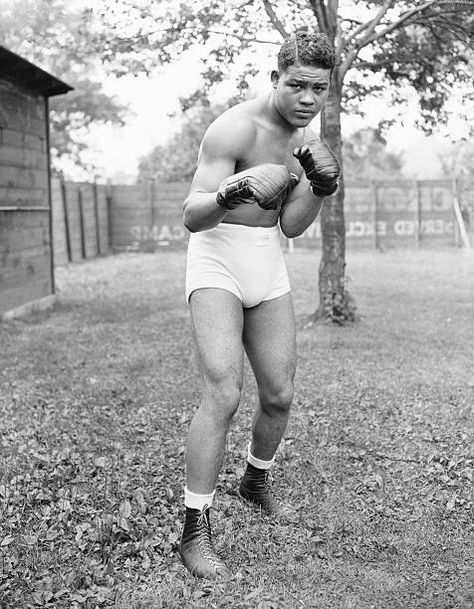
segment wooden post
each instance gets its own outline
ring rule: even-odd
[[[416,204],[415,211],[415,222],[416,226],[415,237],[417,247],[420,247],[422,234],[421,230],[422,220],[421,195],[419,181],[415,179],[414,182],[415,195],[416,199],[415,200]]]
[[[94,212],[95,220],[96,245],[96,256],[100,256],[101,252],[100,247],[100,227],[99,223],[98,202],[98,191],[96,178],[94,178],[93,189]]]
[[[150,240],[148,247],[151,249],[148,251],[155,251],[155,247],[156,245],[154,237],[154,228],[156,219],[155,198],[155,178],[150,178],[149,183],[149,194],[150,216],[150,232],[149,230]]]
[[[107,181],[106,190],[106,200],[107,222],[108,250],[108,252],[113,252],[113,223],[112,225],[113,217],[113,202],[112,185]]]
[[[452,178],[452,194],[453,206],[457,223],[459,229],[459,233],[464,247],[466,250],[470,250],[470,242],[469,238],[461,211],[457,193],[457,182],[455,178]]]
[[[48,204],[49,210],[48,214],[49,235],[50,257],[50,269],[51,291],[53,295],[56,292],[55,279],[54,245],[53,236],[52,184],[51,175],[50,132],[49,107],[49,99],[46,95],[44,99],[45,125],[46,129],[46,145],[47,167]]]
[[[374,249],[379,251],[380,247],[378,233],[378,224],[379,218],[377,185],[374,180],[370,180],[370,188],[372,196],[373,206],[373,211],[374,233]]]
[[[156,217],[155,200],[156,193],[155,190],[155,178],[150,178],[149,185],[149,193],[150,215],[150,227],[152,231],[155,224]]]
[[[82,259],[86,259],[85,236],[84,217],[83,208],[83,204],[81,187],[78,187],[78,195],[79,217],[80,238],[81,244],[81,251]]]
[[[68,213],[67,198],[66,184],[63,175],[61,175],[60,184],[62,203],[64,219],[65,238],[66,244],[67,259],[69,263],[72,261],[72,255],[70,233],[69,217]]]

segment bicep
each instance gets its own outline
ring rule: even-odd
[[[227,177],[234,174],[236,163],[238,159],[238,151],[227,143],[218,130],[214,129],[207,132],[203,139],[199,152],[197,168],[194,175],[191,186],[191,192],[213,192],[217,190],[221,182]]]
[[[234,173],[235,165],[236,161],[230,157],[212,158],[208,158],[203,154],[199,160],[198,165],[191,184],[190,192],[201,192],[208,193],[217,191],[220,184],[224,179]]]
[[[251,148],[255,137],[255,129],[252,123],[247,120],[227,115],[223,115],[212,124],[207,131],[202,141],[198,158],[198,163],[191,187],[191,192],[215,192],[224,179],[235,173],[236,163],[242,160]]]

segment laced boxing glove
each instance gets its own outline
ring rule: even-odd
[[[219,187],[216,199],[220,206],[228,210],[232,210],[243,204],[251,204],[256,203],[262,208],[268,210],[275,210],[279,208],[290,192],[298,182],[297,176],[291,173],[286,166],[272,163],[266,163],[244,170],[229,177],[222,181]]]
[[[313,139],[294,151],[294,156],[298,159],[304,170],[307,177],[310,182],[313,193],[317,196],[326,196],[331,195],[338,189],[338,181],[340,173],[340,166],[333,152],[319,139]]]

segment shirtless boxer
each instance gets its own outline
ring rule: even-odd
[[[308,127],[326,101],[335,60],[333,48],[324,35],[299,33],[282,45],[278,55],[278,70],[271,73],[272,90],[269,94],[231,107],[211,124],[202,141],[196,170],[189,194],[184,203],[184,223],[190,232],[186,277],[186,294],[190,307],[193,335],[202,382],[202,401],[190,425],[186,454],[185,521],[179,549],[183,563],[193,575],[210,579],[231,575],[213,547],[209,515],[223,458],[227,431],[239,404],[243,378],[243,359],[246,352],[258,385],[259,403],[254,414],[246,470],[239,486],[240,497],[269,515],[278,513],[279,505],[269,490],[268,474],[287,424],[292,399],[296,360],[295,322],[289,281],[280,245],[280,230],[289,238],[301,235],[317,218],[325,197],[336,192],[340,169],[334,155]]]

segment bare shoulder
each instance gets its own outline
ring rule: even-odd
[[[255,140],[257,131],[256,115],[257,115],[256,105],[254,100],[250,100],[236,105],[227,110],[211,123],[204,136],[201,145],[202,151],[211,156],[215,155],[228,157],[239,158],[245,154],[252,146]]]

